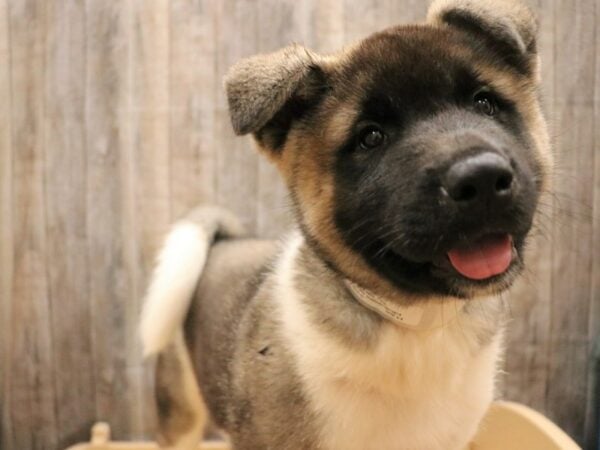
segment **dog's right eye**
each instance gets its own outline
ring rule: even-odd
[[[497,102],[494,96],[490,92],[486,91],[480,91],[473,96],[473,101],[477,110],[486,115],[491,117],[496,115],[498,107]]]
[[[385,136],[384,132],[378,126],[369,125],[360,132],[359,141],[361,149],[370,150],[376,148],[382,145],[385,140]]]

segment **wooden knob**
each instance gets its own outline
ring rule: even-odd
[[[91,440],[91,444],[107,444],[110,440],[110,427],[108,423],[104,422],[98,422],[92,427]]]

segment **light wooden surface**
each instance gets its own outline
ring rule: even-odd
[[[198,202],[216,202],[234,209],[250,229],[264,236],[278,236],[290,223],[285,193],[275,171],[253,151],[250,140],[232,135],[220,81],[227,68],[241,57],[278,48],[292,41],[304,43],[318,51],[330,51],[385,26],[423,19],[427,2],[418,0],[0,0],[0,414],[0,449],[9,450],[62,448],[86,438],[89,427],[97,420],[111,421],[115,439],[151,437],[154,417],[150,373],[142,363],[135,334],[138,313],[153,254],[168,223]],[[592,447],[598,422],[593,403],[591,344],[600,330],[600,7],[595,0],[533,0],[541,19],[540,49],[543,60],[543,86],[557,154],[555,194],[543,200],[546,206],[530,247],[528,272],[506,299],[513,315],[502,387],[507,398],[521,401],[547,414],[587,449]]]
[[[477,434],[466,450],[580,450],[579,446],[563,431],[541,414],[521,404],[503,401],[494,403],[487,413]],[[128,442],[112,440],[110,426],[106,423],[97,423],[92,427],[91,436],[89,443],[80,443],[66,450],[154,450],[159,448],[154,442]],[[230,450],[228,443],[224,441],[205,441],[198,444],[198,450]],[[387,449],[371,448],[368,450],[389,450]]]
[[[112,434],[110,425],[104,421],[94,424],[91,430],[89,442],[81,443],[71,446],[67,450],[159,450],[158,443],[151,441],[117,441],[112,439]],[[231,448],[225,440],[215,440],[211,441],[207,440],[197,444],[197,450],[231,450]]]
[[[502,401],[493,403],[483,420],[478,432],[468,450],[579,450],[580,448],[566,433],[541,414],[521,404],[511,402]]]

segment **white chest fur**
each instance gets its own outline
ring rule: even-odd
[[[471,323],[468,316],[460,316],[444,327],[431,331],[418,331],[402,328],[390,322],[383,326],[374,347],[366,349],[353,348],[326,334],[309,321],[293,282],[295,259],[302,241],[302,237],[295,237],[289,244],[279,267],[278,280],[278,295],[287,343],[295,355],[299,372],[309,394],[311,405],[322,420],[322,447],[331,450],[397,449],[402,450],[445,450],[462,449],[472,437],[493,396],[495,372],[501,345],[501,332],[491,342],[481,349],[475,332],[480,324]]]

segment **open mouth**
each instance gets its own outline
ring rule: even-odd
[[[381,257],[371,259],[378,264],[377,268],[408,292],[423,294],[433,293],[467,298],[481,294],[502,292],[510,286],[520,272],[523,264],[521,254],[524,244],[524,234],[518,230],[511,232],[504,230],[491,230],[482,232],[460,233],[460,239],[440,244],[440,251],[433,254],[425,251],[420,254],[415,252],[408,256],[395,250],[383,253]]]
[[[465,278],[472,280],[485,280],[502,274],[508,271],[515,255],[513,240],[509,234],[490,234],[473,241],[458,246],[453,248],[447,253],[447,257],[453,269]]]

